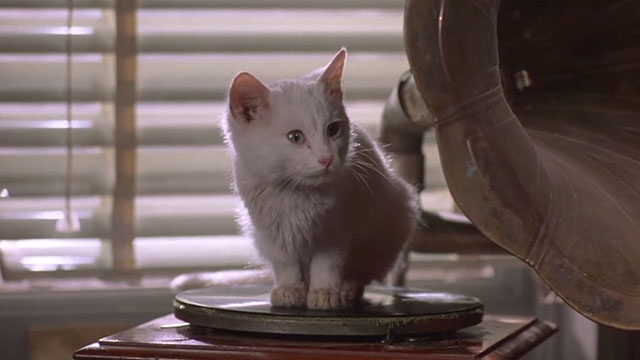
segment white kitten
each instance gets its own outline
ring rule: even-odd
[[[254,238],[259,253],[271,264],[275,277],[275,287],[271,295],[272,306],[307,307],[315,309],[340,309],[356,305],[366,284],[376,279],[382,279],[394,264],[401,250],[413,232],[416,222],[417,200],[412,188],[392,172],[382,152],[368,135],[348,119],[342,101],[341,79],[347,52],[342,48],[326,67],[297,80],[282,80],[268,86],[249,73],[239,73],[233,80],[229,94],[229,107],[223,123],[226,140],[232,152],[235,188],[245,204],[238,218],[245,232]]]

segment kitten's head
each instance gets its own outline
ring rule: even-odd
[[[229,93],[228,113],[225,120],[225,130],[228,141],[233,148],[237,161],[246,173],[263,181],[269,182],[292,181],[303,184],[318,184],[328,182],[336,178],[342,169],[349,145],[350,127],[342,101],[341,81],[347,52],[343,47],[334,57],[327,66],[299,79],[293,80],[282,80],[269,86],[264,84],[254,76],[246,72],[239,73],[233,80]]]

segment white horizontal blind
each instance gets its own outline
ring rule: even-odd
[[[217,124],[222,112],[227,87],[235,72],[249,70],[265,81],[298,76],[324,65],[343,44],[350,50],[344,81],[348,111],[352,119],[376,134],[384,102],[402,72],[408,68],[402,42],[402,2],[395,0],[331,0],[327,1],[295,0],[141,0],[138,15],[138,152],[135,247],[137,264],[141,269],[239,265],[252,258],[250,241],[239,236],[233,220],[237,198],[229,192],[230,166]],[[75,0],[73,36],[73,133],[74,151],[73,208],[80,221],[80,231],[66,234],[56,232],[55,223],[63,214],[64,204],[66,111],[64,101],[66,0],[0,0],[0,190],[7,189],[9,196],[0,198],[0,246],[5,268],[13,274],[30,271],[75,270],[98,270],[110,268],[109,225],[114,178],[114,19],[113,0]]]

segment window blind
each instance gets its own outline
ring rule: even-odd
[[[230,163],[218,127],[231,77],[241,70],[251,71],[266,82],[299,76],[325,64],[343,44],[350,53],[344,79],[347,109],[352,119],[376,135],[384,102],[400,75],[408,68],[402,41],[402,2],[391,0],[263,0],[140,0],[137,15],[138,62],[137,79],[137,147],[135,234],[136,265],[140,269],[219,267],[245,264],[255,258],[250,240],[239,235],[233,219],[239,199],[230,192]],[[5,276],[17,276],[40,271],[109,271],[112,259],[109,243],[111,208],[115,177],[114,153],[115,29],[114,0],[74,0],[72,36],[73,108],[72,114],[73,152],[72,208],[80,221],[79,232],[57,233],[55,223],[63,216],[66,160],[65,51],[67,0],[0,0],[0,103],[0,192],[0,246]],[[442,184],[437,158],[430,156],[427,179],[437,186]]]

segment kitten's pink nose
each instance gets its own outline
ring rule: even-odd
[[[333,161],[333,156],[331,155],[325,155],[317,158],[318,163],[328,168],[332,163]]]

